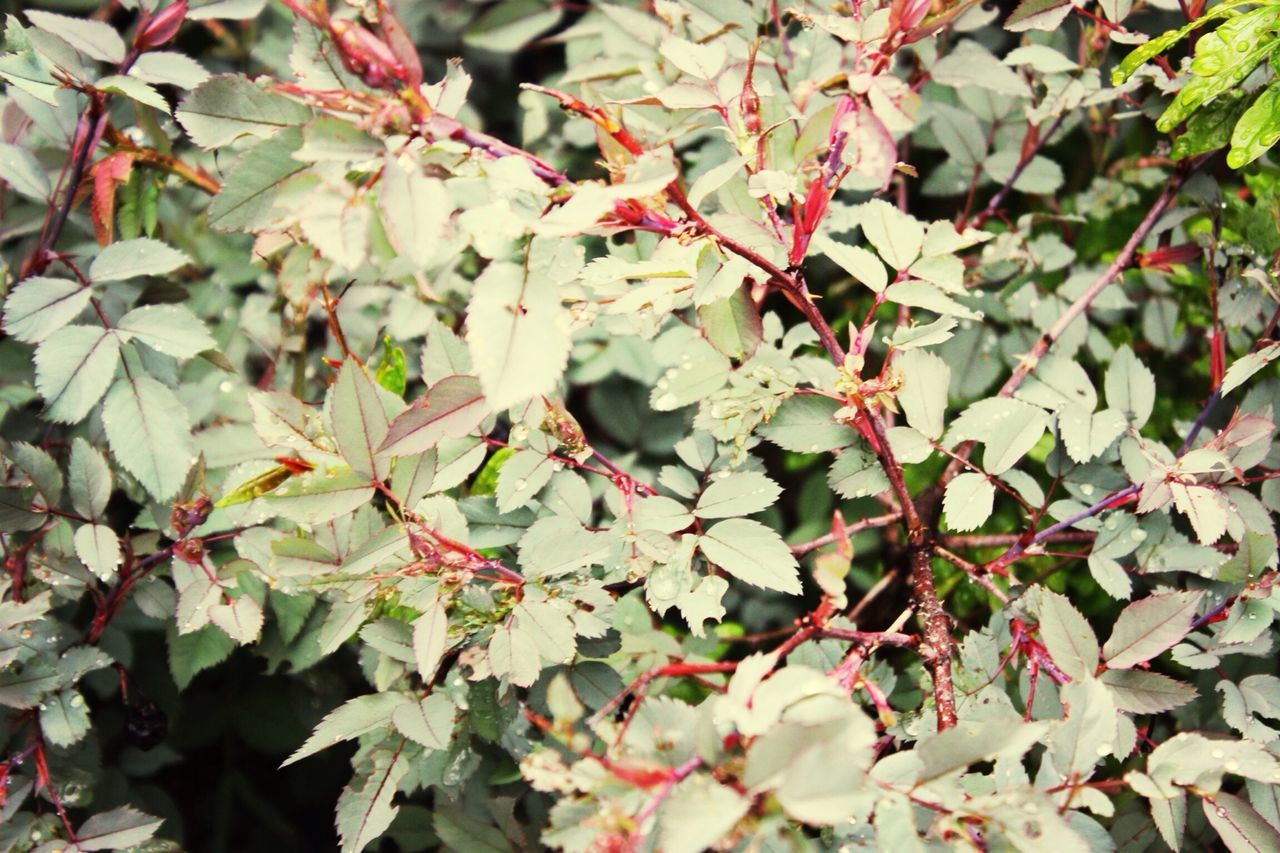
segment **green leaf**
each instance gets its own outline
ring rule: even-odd
[[[309,524],[325,522],[346,514],[369,502],[375,491],[367,477],[352,470],[345,465],[333,468],[320,469],[290,478],[272,492],[263,496],[262,501],[274,513],[288,519]]]
[[[1036,600],[1038,604],[1039,636],[1056,665],[1074,680],[1082,680],[1093,676],[1099,661],[1099,645],[1093,630],[1086,619],[1070,602],[1066,597],[1042,587],[1038,589]]]
[[[1209,484],[1190,484],[1171,480],[1168,485],[1175,506],[1190,522],[1201,544],[1210,545],[1218,541],[1226,531],[1228,524],[1228,503],[1217,486]]]
[[[698,546],[708,561],[737,578],[753,585],[790,594],[800,594],[802,589],[796,560],[779,535],[773,530],[754,520],[736,518],[718,522],[698,538]]]
[[[29,9],[24,12],[33,25],[39,29],[57,36],[65,41],[78,51],[95,60],[110,63],[121,63],[125,57],[126,47],[118,32],[108,24],[98,20],[70,17],[50,12]]]
[[[1205,816],[1216,831],[1227,849],[1233,853],[1261,853],[1265,851],[1280,850],[1280,831],[1269,823],[1245,800],[1230,794],[1219,792],[1211,797],[1202,797],[1202,805]]]
[[[264,613],[262,607],[247,594],[242,594],[231,602],[211,605],[208,609],[209,620],[239,644],[244,645],[256,642],[260,637],[264,621]]]
[[[1154,375],[1137,357],[1127,344],[1117,349],[1107,369],[1104,388],[1109,409],[1117,410],[1126,416],[1135,429],[1140,429],[1148,422],[1154,407],[1156,388]]]
[[[181,102],[175,115],[193,141],[202,148],[209,149],[222,147],[245,135],[267,138],[285,128],[302,124],[312,117],[311,108],[258,86],[243,76],[229,74],[214,76],[200,85]]]
[[[650,395],[650,404],[656,411],[670,411],[699,402],[720,389],[729,378],[731,371],[731,362],[706,341],[700,338],[694,338],[681,354],[681,360],[678,365],[670,368],[657,380]]]
[[[353,784],[345,788],[338,799],[336,825],[342,840],[341,853],[358,853],[386,832],[398,812],[392,801],[402,780],[410,770],[409,763],[402,758],[402,751],[380,752],[375,756],[373,770],[357,787]]]
[[[859,222],[865,236],[889,266],[897,271],[906,270],[919,256],[924,240],[924,227],[922,223],[890,204],[880,199],[873,199],[859,207]]]
[[[658,813],[658,830],[661,841],[660,848],[665,853],[698,853],[711,847],[726,835],[750,809],[751,801],[730,786],[721,784],[708,774],[701,773],[692,775],[681,782],[674,788]]]
[[[0,143],[0,178],[16,191],[39,202],[47,201],[52,191],[47,172],[32,152],[25,148],[9,143]]]
[[[490,406],[499,411],[553,392],[564,370],[569,355],[568,317],[561,304],[557,283],[541,270],[526,270],[515,263],[491,263],[475,282],[467,317],[467,341],[472,360]]]
[[[1252,99],[1243,92],[1223,94],[1200,109],[1188,119],[1185,129],[1174,141],[1170,156],[1177,161],[1196,155],[1217,150],[1231,143],[1232,132]]]
[[[190,263],[189,258],[182,252],[154,239],[139,238],[131,240],[123,240],[106,246],[91,263],[89,270],[89,278],[96,283],[124,280],[144,276],[157,276],[169,273]]]
[[[926,437],[937,440],[942,434],[951,373],[949,365],[937,355],[918,349],[914,349],[900,354],[893,366],[904,377],[896,398],[909,424]]]
[[[867,450],[855,447],[842,450],[827,474],[827,481],[832,490],[846,499],[862,498],[878,494],[891,487],[888,479],[874,454]]]
[[[291,128],[270,139],[260,142],[243,154],[224,179],[221,189],[209,205],[207,216],[210,227],[218,231],[252,231],[265,228],[272,222],[274,202],[280,187],[286,180],[304,170],[307,166],[291,156],[302,144],[301,130]]]
[[[70,498],[75,511],[88,518],[97,519],[104,513],[112,491],[112,476],[107,461],[99,451],[83,438],[77,436],[73,441],[68,470],[67,484]]]
[[[952,441],[976,440],[986,445],[983,460],[985,471],[998,476],[1008,470],[1040,440],[1048,424],[1048,415],[1041,409],[1020,400],[1005,398],[990,398],[973,403],[951,425],[949,437]]]
[[[325,716],[305,742],[279,766],[288,766],[342,741],[352,739],[380,728],[390,727],[394,710],[412,701],[401,693],[386,692],[363,695],[347,701]]]
[[[439,667],[449,643],[449,612],[444,610],[444,603],[438,598],[432,598],[429,606],[422,609],[422,615],[413,620],[413,658],[417,663],[417,670],[426,684],[431,684],[435,678],[435,672]]]
[[[389,467],[389,459],[378,452],[389,432],[389,422],[376,388],[360,365],[349,360],[343,366],[331,391],[329,407],[334,437],[340,453],[355,472],[375,481],[386,479]]]
[[[1145,43],[1130,53],[1111,73],[1112,86],[1118,86],[1130,77],[1139,68],[1151,59],[1167,50],[1195,30],[1214,20],[1237,15],[1237,8],[1250,4],[1253,0],[1226,0],[1215,5],[1204,14],[1180,28],[1168,31]]]
[[[1238,120],[1231,135],[1231,148],[1226,161],[1231,168],[1239,169],[1252,162],[1272,148],[1280,137],[1280,83],[1274,81],[1261,92]]]
[[[214,626],[208,625],[196,631],[180,634],[172,624],[168,636],[170,671],[179,689],[185,689],[196,674],[225,660],[236,647],[236,642]]]
[[[380,456],[409,456],[429,450],[443,439],[463,437],[473,430],[490,414],[491,406],[482,393],[480,383],[474,377],[456,375],[441,379],[413,406],[392,420],[378,452]]]
[[[113,530],[101,524],[87,524],[78,528],[74,537],[76,555],[93,574],[105,582],[110,581],[114,576],[122,560],[119,539]]]
[[[1136,714],[1158,714],[1179,707],[1196,698],[1198,694],[1194,687],[1164,675],[1139,669],[1127,670],[1107,670],[1102,673],[1101,680],[1111,692],[1114,703],[1119,710]]]
[[[507,677],[512,684],[521,687],[529,687],[536,681],[541,670],[541,664],[538,656],[530,653],[532,640],[523,629],[510,620],[496,627],[488,645],[488,655],[491,670],[496,677]]]
[[[782,488],[765,475],[758,472],[734,472],[716,480],[701,493],[693,513],[697,518],[712,519],[749,515],[762,510],[775,503],[782,492]]]
[[[1011,32],[1024,32],[1032,29],[1052,32],[1058,29],[1074,6],[1069,0],[1022,0],[1005,21],[1004,27]]]
[[[393,724],[399,732],[429,750],[443,750],[448,748],[452,735],[457,709],[452,701],[443,694],[434,693],[425,697],[419,703],[408,703],[398,706],[392,713]]]
[[[29,343],[38,343],[76,318],[90,303],[92,291],[70,280],[40,277],[33,277],[24,280],[7,295],[4,307],[4,329],[11,337]]]
[[[76,832],[76,849],[87,851],[128,849],[142,844],[152,838],[164,821],[159,818],[155,818],[126,805],[112,810],[96,814],[89,818]]]
[[[519,561],[527,578],[548,578],[576,572],[600,561],[609,550],[609,538],[605,535],[586,530],[574,520],[560,516],[549,516],[540,519],[528,528],[519,541]]]
[[[1203,593],[1196,591],[1155,594],[1128,605],[1117,619],[1110,637],[1101,651],[1108,669],[1127,669],[1153,658],[1177,643],[1190,631],[1191,623]]]
[[[113,385],[104,402],[102,418],[111,451],[120,464],[135,477],[158,502],[175,495],[185,482],[187,472],[195,462],[195,449],[191,436],[190,422],[186,408],[171,390],[149,376],[126,375]]]
[[[1173,100],[1156,122],[1157,129],[1167,133],[1175,128],[1201,106],[1217,96],[1234,91],[1275,48],[1273,33],[1277,24],[1275,7],[1263,6],[1234,17],[1198,40],[1191,68],[1192,76],[1177,93]]]
[[[117,330],[130,335],[158,352],[183,360],[187,360],[204,351],[216,348],[216,343],[209,334],[204,324],[190,309],[183,305],[151,305],[133,309],[120,319],[116,326]]]
[[[42,701],[40,707],[40,725],[42,734],[47,741],[56,746],[66,747],[78,742],[88,734],[90,727],[89,713],[83,696],[75,690],[69,689],[58,692]]]
[[[534,449],[518,450],[504,461],[499,471],[495,493],[497,508],[500,513],[511,512],[529,504],[537,494],[550,480],[555,471],[557,463],[547,454]]]
[[[517,626],[523,631],[542,660],[549,664],[566,664],[572,662],[576,649],[575,631],[570,614],[547,601],[525,600],[516,605],[512,612]]]
[[[1250,353],[1233,362],[1226,372],[1220,387],[1220,393],[1224,396],[1234,390],[1267,365],[1280,356],[1280,343],[1272,343],[1256,351]]]
[[[378,203],[388,240],[400,255],[410,260],[417,269],[425,268],[436,254],[452,209],[449,196],[441,179],[426,177],[417,165],[406,170],[397,159],[388,154],[379,188]]]
[[[51,334],[35,351],[35,387],[46,400],[48,417],[56,422],[75,423],[83,420],[110,385],[119,361],[119,338],[109,330],[95,327],[74,325],[63,328]]]
[[[697,310],[700,325],[708,341],[724,356],[737,360],[744,360],[751,357],[763,339],[762,318],[746,287],[740,287],[730,297],[699,306]]]
[[[813,242],[813,247],[875,293],[882,293],[888,284],[888,276],[883,262],[871,252],[859,246],[849,246],[820,234]]]
[[[943,506],[948,528],[955,531],[969,531],[978,528],[989,518],[993,509],[995,486],[983,473],[967,472],[955,476],[946,487]]]
[[[150,51],[141,55],[130,69],[129,74],[153,85],[170,85],[189,90],[198,86],[210,77],[209,72],[195,59],[180,53],[165,51]]]
[[[539,35],[555,26],[561,19],[563,12],[560,8],[550,7],[538,0],[506,0],[495,5],[473,22],[463,33],[463,42],[469,46],[499,53],[513,53],[534,40]]]
[[[856,435],[852,428],[833,419],[834,413],[843,407],[840,402],[819,395],[796,395],[784,401],[770,420],[756,430],[762,437],[786,450],[802,453],[816,453],[847,447],[854,442]]]
[[[392,345],[390,336],[383,336],[383,357],[380,361],[375,374],[376,383],[396,396],[402,398],[407,388],[407,365],[403,348]]]
[[[112,75],[99,79],[94,86],[100,91],[124,96],[140,104],[151,107],[167,115],[170,111],[169,104],[165,97],[150,85],[135,77],[123,75]]]
[[[1102,454],[1127,429],[1127,421],[1122,413],[1112,409],[1091,413],[1084,406],[1068,404],[1058,414],[1058,425],[1064,448],[1071,459],[1082,464]]]

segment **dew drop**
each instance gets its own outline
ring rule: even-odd
[[[1220,749],[1215,749],[1211,752],[1211,756],[1216,760],[1220,760],[1225,757],[1224,751]]]
[[[1140,528],[1136,528],[1130,532],[1130,536],[1133,540],[1139,542],[1144,541],[1147,537],[1147,532]]]
[[[1233,773],[1239,770],[1239,762],[1232,760],[1228,761],[1224,764],[1224,768],[1227,772],[1231,772]]]
[[[1216,816],[1225,818],[1227,815],[1227,810],[1223,807],[1220,806],[1215,809]]]
[[[1084,484],[1080,486],[1080,491],[1082,495],[1089,496],[1093,494],[1095,490],[1093,485],[1089,484]]]
[[[1099,744],[1096,748],[1096,754],[1100,756],[1105,756],[1110,754],[1111,750],[1110,746],[1105,744]]]
[[[527,486],[527,481],[523,479],[518,479],[514,485],[515,490],[518,491],[524,490]]]

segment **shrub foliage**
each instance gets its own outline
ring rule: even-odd
[[[362,3],[126,0],[100,9],[27,10],[7,18],[0,55],[4,256],[0,622],[0,846],[5,850],[173,849],[211,823],[193,801],[226,800],[209,844],[253,849],[303,815],[272,783],[297,769],[212,776],[204,747],[220,703],[237,708],[240,748],[301,769],[350,757],[346,784],[323,790],[343,852],[392,837],[398,848],[620,850],[934,848],[1072,851],[1173,847],[1280,850],[1280,680],[1275,671],[1277,455],[1277,168],[1266,153],[1280,136],[1275,3],[1025,0],[1008,14],[967,1],[656,0],[651,3]],[[198,780],[195,797],[164,781],[173,769]]]

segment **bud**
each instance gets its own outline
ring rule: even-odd
[[[185,21],[188,10],[187,0],[177,0],[149,19],[143,22],[135,36],[134,45],[137,50],[142,51],[152,50],[161,46],[173,39],[181,25]]]
[[[210,513],[212,505],[208,497],[200,496],[190,501],[178,502],[172,508],[170,519],[170,524],[179,536],[184,536],[204,522]]]
[[[344,66],[353,73],[359,75],[366,84],[374,88],[384,88],[396,81],[405,82],[410,76],[389,46],[371,32],[358,25],[346,20],[330,20],[330,30],[340,49]]]

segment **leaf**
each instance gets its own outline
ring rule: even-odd
[[[859,222],[865,236],[891,268],[897,271],[906,270],[919,256],[924,240],[924,227],[922,223],[890,204],[880,199],[873,199],[859,207]]]
[[[505,513],[513,511],[529,504],[537,494],[550,480],[555,471],[556,463],[551,456],[533,449],[515,451],[503,462],[499,471],[495,494],[498,512]]]
[[[1226,500],[1217,487],[1212,485],[1189,484],[1171,480],[1167,484],[1176,507],[1190,522],[1201,544],[1210,545],[1218,541],[1226,531],[1228,521]]]
[[[281,185],[289,178],[304,170],[307,165],[291,156],[302,144],[301,130],[291,128],[250,148],[232,167],[225,178],[221,189],[209,205],[207,216],[210,227],[218,231],[251,231],[267,227],[272,222],[274,201]]]
[[[56,746],[65,747],[77,743],[88,734],[90,727],[90,718],[84,697],[78,692],[72,689],[66,689],[44,699],[39,705],[39,716],[42,735],[47,741]]]
[[[828,472],[827,481],[832,490],[846,499],[861,498],[875,495],[889,488],[890,484],[876,457],[869,451],[858,448],[847,448],[840,453]]]
[[[1231,135],[1231,148],[1226,161],[1231,168],[1239,169],[1252,162],[1272,148],[1280,136],[1280,84],[1273,82],[1261,92],[1238,120]]]
[[[128,239],[105,246],[89,266],[89,277],[95,284],[123,280],[144,276],[155,276],[167,274],[190,263],[186,254],[158,240],[148,238]]]
[[[399,160],[388,154],[379,186],[378,204],[388,239],[399,254],[408,259],[418,268],[424,268],[436,254],[452,209],[451,201],[442,181],[437,178],[427,178],[416,165],[411,171],[403,168]]]
[[[346,361],[331,392],[330,412],[334,437],[340,453],[355,472],[376,482],[386,479],[389,467],[389,459],[378,452],[389,432],[389,423],[377,390],[361,366],[353,361]]]
[[[184,361],[202,352],[216,348],[216,343],[209,334],[204,324],[190,309],[183,305],[151,305],[132,309],[116,325],[117,330],[131,335],[156,351]]]
[[[1261,853],[1280,849],[1280,831],[1267,822],[1246,800],[1224,792],[1219,792],[1214,795],[1202,797],[1202,805],[1205,816],[1216,831],[1227,849],[1233,853]]]
[[[513,53],[534,40],[539,35],[555,26],[564,14],[562,9],[547,6],[537,0],[509,0],[492,7],[484,14],[475,19],[463,32],[463,42],[468,45],[499,53]]]
[[[455,375],[440,380],[413,406],[391,421],[388,431],[378,451],[379,456],[409,456],[429,450],[443,439],[463,437],[473,430],[490,414],[491,407],[481,391],[480,384],[474,377]]]
[[[170,389],[151,377],[126,375],[113,385],[104,402],[102,418],[111,451],[121,465],[137,479],[158,502],[173,497],[185,482],[187,472],[195,462],[195,450],[191,437],[191,428],[186,408]]]
[[[1101,680],[1110,690],[1117,709],[1134,714],[1156,714],[1171,710],[1195,699],[1198,694],[1194,687],[1161,674],[1138,669],[1128,670],[1107,670],[1102,673]]]
[[[1272,343],[1235,361],[1226,371],[1220,387],[1220,394],[1224,396],[1234,390],[1272,361],[1280,356],[1280,343]]]
[[[650,405],[657,411],[670,411],[699,402],[720,389],[729,378],[732,364],[708,342],[696,337],[681,354],[680,363],[668,369],[656,382],[650,395]]]
[[[796,560],[781,538],[775,531],[756,521],[745,519],[730,519],[716,523],[698,538],[698,546],[707,560],[739,579],[756,586],[799,595],[802,591]]]
[[[1048,415],[1037,407],[1022,401],[1006,398],[989,398],[977,402],[968,407],[951,425],[949,436],[952,440],[975,440],[985,444],[984,467],[989,474],[998,475],[1008,470],[1039,441],[1048,424]]]
[[[1056,665],[1075,681],[1091,677],[1097,668],[1099,660],[1099,645],[1093,630],[1089,623],[1064,595],[1040,587],[1038,595],[1039,636]]]
[[[439,666],[448,645],[448,615],[443,603],[437,597],[413,623],[413,649],[419,673],[424,683],[433,683]]]
[[[76,318],[90,303],[92,291],[70,280],[40,277],[32,277],[20,282],[7,296],[4,306],[4,328],[7,334],[25,343],[38,343]]]
[[[521,601],[512,611],[516,624],[524,633],[543,660],[550,664],[566,664],[572,662],[576,649],[575,633],[573,623],[569,615],[547,602],[537,601]]]
[[[1004,22],[1005,29],[1014,32],[1023,32],[1033,29],[1052,32],[1060,26],[1074,6],[1069,0],[1022,0]]]
[[[1123,413],[1137,430],[1143,427],[1149,419],[1154,407],[1156,391],[1154,375],[1136,356],[1127,344],[1117,349],[1106,372],[1104,388],[1108,407]]]
[[[209,72],[196,60],[183,54],[169,51],[150,51],[141,55],[129,70],[129,74],[153,85],[170,85],[189,90],[198,86],[210,77]]]
[[[710,848],[726,835],[750,809],[751,801],[728,785],[723,785],[707,774],[694,774],[682,781],[674,788],[658,813],[660,848],[665,853],[697,853]]]
[[[802,453],[817,453],[849,446],[854,442],[856,435],[852,428],[833,419],[834,414],[842,407],[838,401],[818,395],[796,395],[784,401],[770,420],[756,430],[762,437],[786,450]]]
[[[84,822],[76,833],[76,848],[85,851],[110,850],[132,848],[152,838],[164,821],[127,806],[123,806],[112,810],[94,815]]]
[[[357,853],[384,834],[393,822],[399,809],[391,804],[401,782],[410,769],[408,762],[402,759],[402,752],[380,753],[375,757],[373,770],[360,786],[350,785],[343,789],[337,804],[336,825],[342,840],[341,853]]]
[[[112,478],[110,469],[103,455],[81,436],[73,440],[67,479],[69,494],[74,510],[87,518],[96,519],[104,513],[112,491]]]
[[[1190,631],[1192,619],[1202,596],[1201,591],[1155,594],[1128,605],[1117,619],[1111,635],[1102,651],[1105,663],[1109,669],[1127,669],[1155,657],[1177,643]]]
[[[119,539],[113,530],[101,524],[87,524],[80,527],[75,533],[74,542],[77,556],[94,575],[105,582],[110,581],[114,576],[122,560]]]
[[[758,472],[734,472],[715,481],[703,491],[693,512],[698,518],[713,519],[749,515],[771,506],[782,493],[782,488],[765,475]]]
[[[563,373],[569,354],[568,318],[562,306],[556,284],[541,270],[525,270],[512,263],[493,263],[476,279],[468,311],[466,339],[473,363],[490,406],[499,411],[553,391]]]
[[[172,624],[168,638],[170,671],[178,688],[185,689],[196,674],[225,660],[236,647],[236,642],[214,626],[208,625],[196,631],[180,634]]]
[[[16,191],[39,202],[47,201],[52,191],[47,172],[30,150],[10,143],[0,143],[0,178]]]
[[[730,297],[697,307],[697,313],[704,336],[720,353],[732,359],[743,360],[751,357],[763,339],[762,319],[758,309],[745,287],[739,287]]]
[[[51,334],[35,351],[35,387],[46,400],[48,419],[65,424],[82,421],[110,385],[119,360],[119,338],[107,329],[76,325],[63,328]]]
[[[219,148],[246,134],[266,138],[285,128],[302,124],[312,117],[312,111],[306,106],[283,96],[266,90],[240,75],[227,74],[212,77],[200,85],[181,102],[175,115],[195,144],[206,149]]]
[[[125,59],[126,49],[124,42],[115,28],[101,21],[83,18],[75,18],[49,12],[29,9],[24,12],[33,25],[39,29],[57,36],[81,53],[98,61],[119,64]]]
[[[1070,458],[1077,462],[1084,463],[1102,454],[1127,429],[1127,422],[1123,414],[1113,409],[1109,409],[1099,412],[1091,412],[1081,405],[1069,404],[1058,413],[1058,425],[1064,448]]]
[[[665,38],[659,48],[659,53],[674,66],[686,75],[701,80],[710,82],[716,79],[724,65],[727,58],[727,50],[722,42],[697,43],[675,36]]]
[[[443,750],[448,748],[452,735],[457,709],[452,701],[443,694],[434,693],[425,697],[419,703],[408,703],[401,705],[394,710],[392,716],[393,723],[399,732],[429,750]]]
[[[525,631],[510,620],[496,627],[488,645],[489,666],[496,677],[508,677],[511,683],[520,687],[529,687],[536,681],[541,670],[539,658],[529,653],[531,640]]]
[[[321,751],[339,742],[352,739],[377,729],[390,726],[393,713],[396,709],[412,701],[401,693],[386,692],[363,695],[347,701],[325,716],[305,742],[279,766],[283,768]]]
[[[601,561],[610,548],[608,537],[586,530],[574,520],[560,516],[546,516],[531,525],[519,541],[519,561],[527,578],[548,578],[575,572]]]
[[[212,605],[208,609],[208,616],[211,622],[218,627],[239,644],[244,645],[256,642],[260,637],[264,621],[263,608],[247,594],[242,594],[232,602]]]
[[[955,531],[969,531],[978,528],[989,518],[993,509],[995,486],[983,473],[967,472],[958,475],[948,483],[945,492],[943,505],[948,528]]]
[[[928,438],[937,440],[942,434],[951,373],[949,365],[937,355],[916,348],[901,354],[894,363],[894,367],[904,378],[897,395],[897,401],[902,408],[909,424]]]
[[[875,293],[882,293],[888,284],[888,278],[884,263],[871,252],[861,247],[846,245],[824,235],[819,235],[813,242],[813,247]]]

